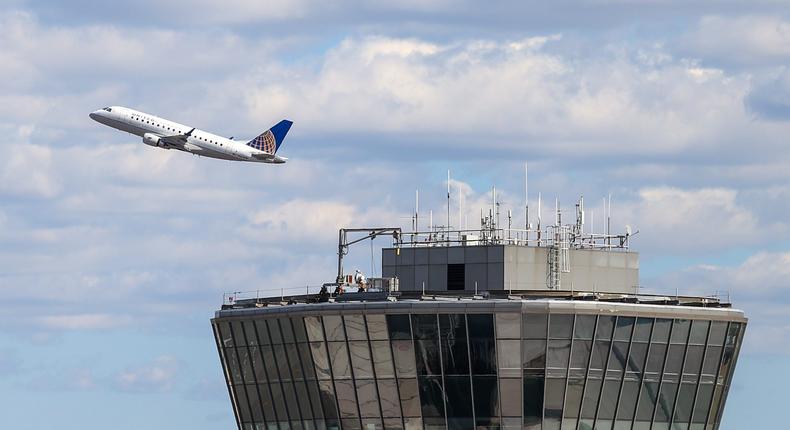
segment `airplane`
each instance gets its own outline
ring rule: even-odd
[[[104,125],[142,137],[143,144],[164,149],[174,149],[206,157],[228,160],[281,164],[286,162],[287,158],[276,155],[293,122],[288,120],[281,121],[255,138],[245,142],[223,137],[139,111],[121,106],[110,106],[95,111],[89,114],[90,118]]]

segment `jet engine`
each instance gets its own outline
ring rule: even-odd
[[[151,133],[145,133],[143,136],[143,143],[150,146],[166,148],[166,145],[162,142],[161,141],[160,137],[155,135]]]

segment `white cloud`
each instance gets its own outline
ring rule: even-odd
[[[172,356],[165,355],[158,357],[149,363],[139,366],[127,369],[118,373],[116,377],[116,384],[118,388],[124,391],[137,392],[159,392],[171,390],[175,384],[180,364],[176,358]]]
[[[668,187],[639,189],[637,200],[614,204],[613,223],[620,229],[622,224],[627,223],[640,230],[637,244],[640,249],[644,246],[654,250],[698,253],[728,247],[755,245],[787,232],[787,225],[779,223],[763,224],[755,212],[737,202],[738,191],[724,188],[683,189]]]
[[[790,56],[790,23],[779,16],[761,15],[743,15],[731,17],[712,15],[703,17],[699,22],[696,29],[685,37],[684,41],[692,52],[705,58],[709,58],[729,64],[748,64],[746,65],[785,63]]]
[[[28,144],[21,145],[12,145],[5,147],[3,151],[5,155],[4,159],[0,161],[0,194],[23,196],[34,196],[44,198],[50,198],[56,196],[60,191],[59,179],[55,176],[52,150],[44,146]]]
[[[43,316],[38,319],[39,323],[45,328],[59,330],[91,330],[113,328],[126,325],[130,322],[130,316],[119,314],[108,314],[98,313],[96,314],[56,315]]]

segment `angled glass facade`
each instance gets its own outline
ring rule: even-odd
[[[501,306],[490,301],[415,303],[407,306],[322,304],[218,312],[213,327],[239,429],[487,429],[564,430],[568,429],[645,430],[717,430],[745,328],[743,313],[731,310],[684,309],[675,313],[653,306],[609,304],[604,307],[580,309],[548,303],[507,303]]]

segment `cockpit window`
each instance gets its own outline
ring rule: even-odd
[[[110,107],[106,107],[104,108],[103,109],[103,110],[108,112],[112,112],[112,109]]]

